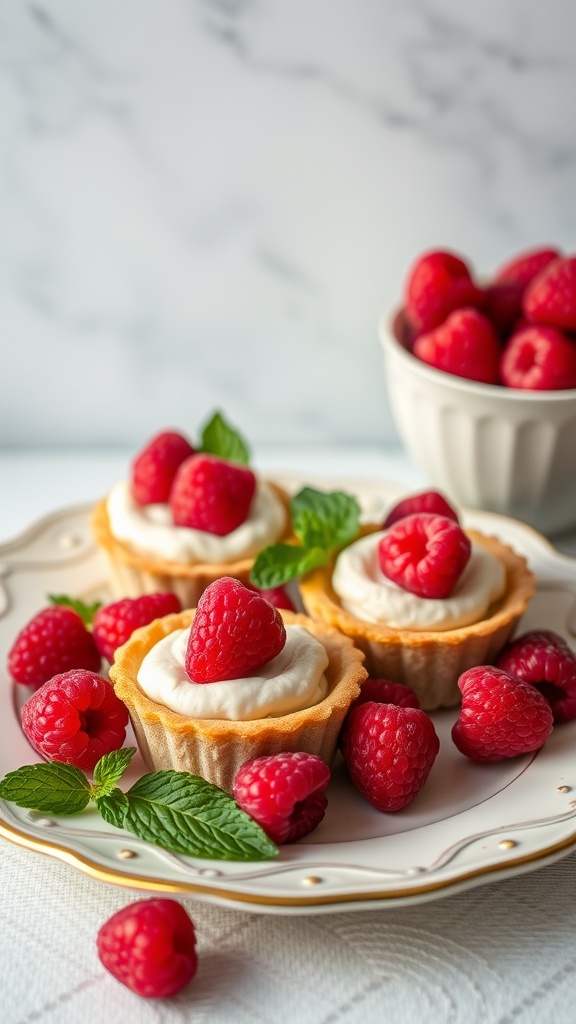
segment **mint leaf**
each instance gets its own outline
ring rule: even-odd
[[[305,547],[312,548],[319,547],[328,551],[344,546],[356,537],[359,528],[360,506],[354,497],[342,491],[322,492],[306,486],[291,500],[291,511],[293,528],[296,535]]]
[[[95,794],[95,800],[97,808],[100,814],[105,821],[118,828],[124,827],[125,820],[128,808],[128,799],[120,789],[116,788],[102,794]]]
[[[228,424],[220,413],[216,412],[204,427],[201,436],[200,452],[212,454],[233,462],[248,465],[249,461],[249,449],[241,435]]]
[[[48,598],[51,604],[68,607],[77,612],[87,626],[91,626],[96,611],[102,606],[102,602],[97,601],[91,604],[86,603],[78,599],[73,598],[66,595],[55,595],[49,594]]]
[[[118,749],[102,757],[95,766],[93,776],[93,796],[95,800],[111,793],[118,783],[136,752],[136,747]]]
[[[146,774],[125,794],[128,806],[122,826],[140,838],[172,851],[196,857],[246,861],[259,860],[275,856],[278,850],[257,823],[238,807],[233,798],[222,790],[200,778],[184,772],[160,771]]]
[[[328,559],[328,553],[320,548],[306,548],[299,546],[279,543],[271,546],[260,552],[255,561],[250,574],[250,580],[252,584],[262,589],[274,588],[300,576],[313,568],[325,564]]]
[[[26,808],[61,815],[71,815],[83,810],[90,801],[90,786],[83,773],[74,766],[55,761],[25,766],[7,774],[0,782],[0,797]]]

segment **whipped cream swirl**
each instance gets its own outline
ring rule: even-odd
[[[360,539],[341,552],[337,559],[331,584],[345,610],[363,621],[381,624],[393,629],[419,631],[443,631],[458,628],[480,621],[485,615],[490,605],[504,594],[506,583],[505,568],[499,560],[480,545],[473,542],[470,558],[450,596],[444,599],[423,598],[409,592],[386,577],[381,571],[378,558],[378,544],[384,533],[379,532]]]
[[[131,548],[144,554],[181,564],[206,563],[214,564],[231,562],[238,559],[252,557],[269,544],[274,543],[283,533],[287,524],[287,515],[283,503],[270,486],[263,481],[258,482],[247,520],[224,537],[195,529],[174,525],[169,504],[139,505],[133,498],[129,481],[125,480],[113,485],[107,499],[107,508],[111,532],[116,539],[128,544]]]
[[[184,667],[190,628],[176,630],[161,640],[145,655],[137,675],[137,681],[142,691],[154,701],[188,718],[248,721],[281,716],[316,705],[328,694],[328,683],[324,674],[329,662],[324,646],[303,627],[290,625],[286,627],[286,643],[281,652],[255,672],[251,677],[205,683],[197,683],[191,680]]]

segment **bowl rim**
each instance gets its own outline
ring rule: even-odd
[[[383,349],[387,349],[403,362],[410,371],[433,383],[440,383],[462,393],[474,394],[500,402],[511,401],[515,403],[532,401],[540,404],[553,401],[555,404],[576,402],[576,388],[551,390],[535,390],[512,388],[501,385],[494,385],[470,380],[433,367],[412,355],[399,338],[402,325],[405,321],[403,307],[395,307],[393,311],[382,313],[378,323],[378,337]]]

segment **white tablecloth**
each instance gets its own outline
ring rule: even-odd
[[[396,1024],[543,1024],[574,1024],[576,1013],[576,853],[546,868],[422,905],[400,908],[294,917],[256,914],[183,900],[198,928],[199,968],[193,984],[171,1001],[146,1001],[135,997],[101,968],[94,946],[97,929],[113,912],[140,895],[91,879],[68,865],[0,840],[0,1024],[77,1024],[84,1020],[97,1024],[195,1021],[217,1024],[363,1024],[374,1021],[392,1021]],[[126,453],[65,454],[0,453],[0,541],[58,506],[94,499],[123,471]],[[278,452],[261,453],[262,468],[372,477],[409,486],[423,482],[398,452]]]

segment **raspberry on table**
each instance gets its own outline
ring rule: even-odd
[[[378,810],[384,812],[395,812],[408,805],[420,790],[427,779],[439,749],[439,740],[430,717],[421,709],[369,701],[353,708],[346,718],[341,738],[342,750],[352,782],[367,800]]]
[[[167,898],[151,898],[134,902],[115,913],[101,927],[97,936],[97,951],[101,963],[116,979],[138,995],[149,998],[164,998],[174,995],[192,980],[197,970],[196,936],[193,922],[180,903]]]
[[[233,796],[240,807],[260,824],[272,841],[278,844],[295,842],[315,829],[323,819],[327,803],[325,792],[331,775],[329,766],[316,755],[304,752],[286,752],[252,759],[241,766],[235,777],[233,785]]]
[[[174,524],[200,530],[220,536],[226,535],[239,527],[247,519],[256,488],[256,477],[248,467],[233,463],[212,455],[197,454],[184,461],[177,471],[170,497],[170,502]]]
[[[502,353],[500,363],[500,376],[503,384],[509,387],[533,390],[556,390],[576,388],[576,343],[554,327],[538,325],[530,325],[515,332],[508,341]]]
[[[442,494],[434,489],[412,494],[396,503],[392,507],[388,512],[384,521],[382,528],[387,529],[400,519],[415,513],[429,513],[440,514],[459,522],[459,517],[456,511]]]
[[[91,633],[86,627],[80,615],[71,608],[63,605],[55,605],[41,611],[26,624],[17,636],[8,654],[8,669],[13,679],[17,682],[36,689],[56,674],[65,672],[71,669],[82,668],[97,673],[101,665],[101,658]]]
[[[175,431],[164,431],[154,436],[134,459],[131,468],[131,488],[134,499],[140,505],[168,502],[171,489],[176,472],[182,462],[194,454],[194,449],[183,435]]]
[[[92,627],[93,637],[100,654],[111,664],[116,649],[127,641],[135,629],[148,624],[155,619],[181,610],[181,602],[175,594],[158,592],[133,598],[125,598],[105,605],[99,608],[94,617]]]
[[[120,748],[125,740],[128,717],[127,708],[116,695],[110,683],[101,676],[83,669],[74,669],[51,678],[27,700],[22,709],[22,728],[27,738],[39,753],[48,759],[74,765],[82,771],[91,771],[102,756]]]
[[[553,717],[550,705],[534,686],[512,677],[508,672],[494,666],[477,666],[464,672],[458,682],[462,695],[462,703],[459,717],[452,729],[452,738],[456,746],[463,754],[476,761],[496,761],[536,751],[542,746],[552,731]]]
[[[475,308],[459,308],[450,314],[444,322],[428,332],[420,335],[414,342],[413,354],[422,361],[435,368],[466,379],[488,384],[497,384],[499,380],[498,373],[501,348],[497,335],[489,319]]]
[[[465,261],[451,252],[443,251],[433,251],[424,254],[415,261],[408,274],[405,287],[405,312],[411,326],[419,332],[427,332],[441,324],[451,312],[460,307],[480,305],[482,292],[474,283],[470,270]]]
[[[415,513],[397,521],[382,537],[378,545],[378,555],[380,567],[384,575],[408,591],[424,598],[445,598],[452,592],[470,557],[472,542],[457,523],[445,516],[423,513]]]
[[[551,263],[560,257],[560,253],[558,249],[550,247],[537,247],[517,254],[498,268],[494,275],[494,281],[501,283],[507,283],[517,285],[523,289],[543,270]]]
[[[496,662],[497,666],[519,680],[534,685],[550,705],[556,723],[562,723],[576,718],[576,654],[562,637],[553,631],[541,629],[526,632],[508,644],[501,652]]]
[[[523,298],[523,313],[532,322],[567,330],[576,330],[576,256],[556,259],[550,263],[529,283]]]
[[[220,680],[242,678],[255,671],[280,653],[286,641],[286,631],[280,612],[261,596],[231,577],[222,577],[208,586],[200,598],[191,627],[185,660],[185,669],[191,680],[197,683],[208,683]]]
[[[275,607],[279,609],[289,610],[295,612],[296,608],[285,586],[281,585],[273,588],[259,588],[250,584],[248,588],[253,590]]]

